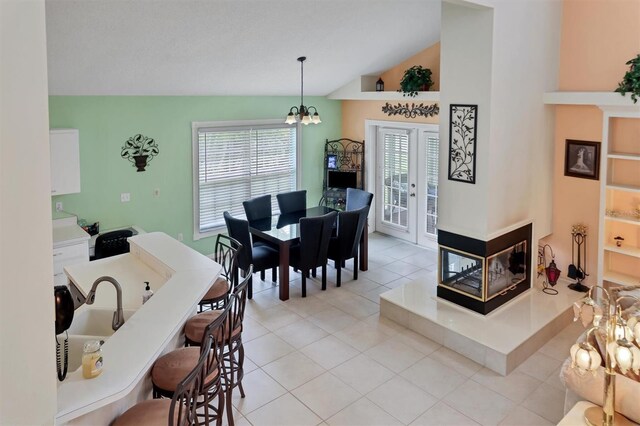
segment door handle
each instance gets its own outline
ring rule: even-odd
[[[411,198],[412,197],[415,197],[417,195],[414,193],[410,193]]]

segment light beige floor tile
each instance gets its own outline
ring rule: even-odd
[[[269,333],[244,344],[245,354],[255,363],[259,366],[265,365],[294,351],[296,349],[290,345],[273,333]]]
[[[243,366],[244,374],[246,374],[259,368],[254,362],[245,355]]]
[[[405,262],[401,260],[396,261],[388,264],[384,266],[384,269],[394,272],[403,276],[409,275],[415,272],[420,269],[420,266]]]
[[[413,280],[408,278],[408,277],[403,276],[398,279],[395,280],[385,284],[384,286],[388,288],[388,289],[392,289],[403,286],[413,281]]]
[[[314,378],[324,373],[326,370],[318,364],[300,352],[296,351],[264,366],[262,369],[284,387],[289,390],[295,389]]]
[[[330,369],[358,355],[360,353],[356,349],[340,340],[333,335],[329,335],[301,349],[300,351],[307,356],[326,369]]]
[[[378,312],[378,314],[374,314],[364,319],[363,321],[369,324],[378,330],[390,336],[395,336],[399,332],[406,330],[408,329],[402,325],[395,322],[385,317],[381,317]]]
[[[521,364],[516,370],[522,372],[540,380],[544,381],[555,371],[561,366],[563,361],[552,358],[537,351]]]
[[[536,389],[541,385],[541,381],[519,371],[514,371],[506,377],[486,368],[483,368],[471,377],[472,379],[483,386],[497,392],[502,395],[517,403],[521,403]]]
[[[436,342],[417,333],[409,329],[405,329],[396,334],[392,339],[398,340],[403,343],[427,355],[428,355],[441,348],[443,346]]]
[[[350,282],[344,286],[344,289],[349,291],[355,294],[358,294],[363,296],[367,293],[371,291],[380,287],[380,284],[359,276],[359,278]]]
[[[277,330],[273,333],[297,349],[299,349],[328,335],[327,332],[314,324],[306,320],[300,320]]]
[[[365,394],[381,385],[396,375],[385,367],[363,354],[357,356],[339,365],[331,370],[334,375],[361,393]]]
[[[422,352],[420,352],[401,342],[392,340],[387,340],[365,351],[365,354],[396,373],[399,373],[417,362],[425,356]]]
[[[555,388],[563,392],[567,389],[566,388],[560,377],[561,370],[561,366],[549,376],[545,382],[546,383]]]
[[[428,356],[452,368],[461,374],[467,377],[470,377],[481,369],[481,365],[458,353],[446,347],[441,347]]]
[[[234,390],[232,402],[238,411],[244,415],[251,412],[286,393],[286,389],[281,386],[263,371],[259,369],[245,375],[242,381],[243,387],[245,391],[245,398],[241,398],[240,393]]]
[[[348,406],[327,420],[327,423],[332,426],[384,426],[401,425],[403,424],[366,398],[362,398]]]
[[[247,301],[247,305],[251,305],[252,307],[257,308],[267,309],[282,303],[279,299],[278,295],[279,291],[279,287],[271,287],[253,295],[253,298]]]
[[[341,297],[336,297],[327,301],[335,307],[348,314],[359,319],[364,319],[371,315],[379,312],[379,305],[374,303],[363,297],[347,291],[344,291]]]
[[[560,361],[564,361],[569,355],[570,348],[576,341],[576,337],[573,336],[571,332],[561,332],[550,340],[538,350],[538,352]]]
[[[409,424],[437,402],[436,398],[428,394],[400,376],[396,376],[380,386],[365,396],[393,416],[398,419],[404,424]]]
[[[339,339],[352,346],[360,351],[364,351],[390,338],[388,335],[380,331],[373,326],[366,322],[360,321],[334,334]]]
[[[380,302],[380,294],[389,291],[389,288],[381,285],[376,288],[365,293],[361,295],[374,303],[379,304]]]
[[[423,269],[428,270],[433,270],[437,261],[437,253],[432,251],[427,251],[427,254],[416,254],[402,259],[404,262],[416,265]]]
[[[427,267],[423,267],[423,268],[407,276],[408,279],[413,280],[419,280],[427,282],[433,283],[434,289],[434,295],[435,293],[435,289],[437,285],[437,273],[435,269],[428,269]]]
[[[291,391],[291,393],[319,416],[326,420],[360,398],[361,396],[358,392],[328,372]]]
[[[410,424],[413,426],[476,426],[479,424],[442,402],[438,402],[417,419]]]
[[[396,273],[385,269],[378,269],[374,270],[370,270],[362,273],[363,277],[382,285],[386,284],[390,282],[398,279],[402,277],[402,275]]]
[[[521,406],[516,406],[511,412],[500,424],[500,426],[551,426],[555,424],[550,422],[534,413]]]
[[[401,376],[408,380],[426,392],[438,398],[443,397],[460,386],[466,381],[466,377],[460,374],[451,368],[429,357],[425,357],[420,361],[402,372]]]
[[[263,326],[272,331],[301,319],[301,317],[287,308],[285,304],[281,304],[265,309],[255,310],[251,318],[259,323]]]
[[[238,411],[234,408],[233,409],[233,417],[234,425],[243,426],[251,426],[251,423]],[[225,410],[223,414],[222,425],[224,426],[228,426],[229,424],[227,415],[227,411]]]
[[[246,314],[243,320],[243,324],[242,339],[244,343],[248,342],[256,338],[264,335],[269,333],[269,330],[261,325],[259,322],[253,319]]]
[[[255,425],[274,426],[313,426],[323,422],[320,418],[292,395],[288,393],[275,400],[270,402],[247,415],[247,419]]]
[[[329,333],[335,333],[359,321],[354,317],[343,312],[335,307],[331,307],[315,314],[307,318],[308,320]]]
[[[521,405],[531,411],[541,416],[554,424],[558,423],[564,415],[564,404],[565,392],[559,390],[550,385],[544,383],[538,387]]]
[[[308,294],[306,298],[296,297],[297,298],[292,297],[284,303],[287,308],[301,316],[301,317],[306,318],[332,306],[316,297],[314,297]]]
[[[449,393],[443,400],[448,405],[477,422],[483,425],[496,425],[506,417],[516,405],[516,404],[505,397],[471,380],[470,379],[454,391]]]

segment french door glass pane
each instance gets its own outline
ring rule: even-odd
[[[408,228],[408,184],[409,162],[408,150],[409,148],[409,139],[406,132],[399,131],[398,133],[385,131],[383,134],[383,179],[383,222],[405,228]]]
[[[426,134],[426,160],[425,162],[427,170],[426,177],[426,201],[425,206],[426,210],[425,219],[425,233],[435,236],[437,233],[437,211],[438,189],[438,158],[439,138],[437,134]]]

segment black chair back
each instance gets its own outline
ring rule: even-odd
[[[370,208],[373,198],[373,194],[359,189],[351,188],[347,188],[346,193],[346,210],[349,211],[358,210],[366,206]],[[369,210],[367,208],[367,216]]]
[[[302,271],[306,271],[319,266],[325,265],[327,261],[327,253],[330,240],[337,214],[335,211],[319,217],[302,218],[299,223],[300,231],[300,253],[299,266]]]
[[[298,190],[300,191],[295,191],[277,194],[276,196],[280,211],[283,214],[300,211],[306,210],[306,200],[307,190]]]
[[[222,266],[221,275],[231,284],[229,288],[233,289],[237,283],[238,253],[242,250],[243,245],[235,239],[229,236],[222,234],[218,234],[216,240],[214,252],[214,261],[215,261]]]
[[[251,236],[249,230],[249,224],[247,220],[235,218],[230,215],[226,210],[223,214],[229,236],[238,242],[242,247],[237,254],[237,264],[242,269],[247,269],[253,262]]]
[[[369,209],[367,205],[357,210],[349,211],[343,211],[338,213],[338,225],[336,241],[338,243],[334,246],[332,242],[332,248],[334,247],[341,252],[337,253],[330,253],[330,258],[349,259],[356,256],[358,247],[362,234]]]
[[[116,230],[118,231],[113,231],[102,234],[97,237],[95,245],[95,253],[94,258],[95,260],[129,252],[130,248],[127,238],[132,236],[133,232],[130,230]]]
[[[267,195],[259,196],[243,202],[243,205],[248,222],[261,219],[265,218],[269,218],[272,216],[272,212],[271,195],[269,194]]]

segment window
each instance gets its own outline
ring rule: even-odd
[[[439,133],[424,132],[424,136],[426,140],[426,158],[425,162],[426,166],[426,209],[425,220],[426,218],[425,229],[426,233],[431,236],[437,237],[437,213],[438,191],[438,172],[439,150]]]
[[[271,120],[258,122],[192,123],[194,167],[194,240],[208,235],[224,225],[223,212],[228,211],[234,216],[244,216],[243,201],[264,194],[274,194],[295,190],[297,186],[297,127]],[[277,210],[276,198],[273,196],[274,210]]]

